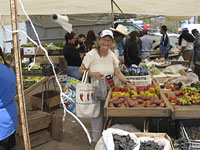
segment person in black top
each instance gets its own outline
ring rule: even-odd
[[[88,39],[87,39],[82,43],[84,44],[85,52],[86,53],[90,51],[91,49],[92,51],[92,47],[94,43],[90,40]]]
[[[138,47],[137,43],[139,39],[139,34],[135,31],[134,31],[129,34],[130,38],[125,45],[124,52],[124,56],[125,62],[124,64],[129,68],[132,64],[136,64],[137,65],[142,61],[140,57],[139,56]]]
[[[72,33],[66,33],[65,37],[66,43],[66,44],[63,50],[64,56],[67,62],[67,66],[68,64],[66,71],[68,75],[75,78],[76,79],[80,79],[80,75],[78,74],[78,70],[82,62],[82,59],[83,55],[79,54],[79,52],[75,47],[75,35],[72,31]]]
[[[75,46],[76,48],[79,52],[80,53],[84,53],[85,51],[84,45],[83,42],[84,42],[86,37],[85,36],[84,34],[79,34],[79,35],[75,42]]]

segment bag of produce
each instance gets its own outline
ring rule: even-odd
[[[154,75],[159,75],[160,74],[160,70],[158,68],[154,67],[149,71]]]
[[[172,65],[165,68],[162,72],[166,74],[175,74],[179,73],[180,70],[185,70],[188,68],[183,66],[183,65],[178,64],[176,65]]]
[[[139,150],[140,144],[140,143],[136,135],[132,133],[122,130],[118,129],[114,129],[110,128],[108,129],[103,131],[103,140],[105,144],[107,149],[110,150],[114,150],[118,148],[124,149]]]
[[[142,62],[138,65],[138,68],[144,68],[148,69],[148,68],[147,64],[146,64]]]
[[[140,147],[139,150],[143,150],[148,147],[148,148],[153,150],[157,149],[162,150],[171,150],[171,146],[169,141],[163,137],[157,137],[153,138],[147,137],[140,137],[139,139],[140,143]]]

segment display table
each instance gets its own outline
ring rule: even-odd
[[[104,115],[110,117],[167,117],[171,116],[171,110],[170,105],[166,98],[162,93],[161,98],[166,103],[166,107],[162,108],[144,108],[128,107],[130,108],[125,107],[121,108],[117,107],[109,107],[108,105],[111,98],[112,91],[110,90],[106,99],[106,101],[104,107]]]
[[[170,102],[168,101],[169,103],[167,104],[171,105],[170,107],[172,112],[171,115],[172,113],[172,118],[175,119],[195,119],[200,118],[200,105],[198,104],[193,104],[189,106],[185,105],[177,105],[173,107],[172,106]],[[151,73],[149,73],[150,75],[157,84],[159,86],[164,84],[164,81],[168,78],[166,77],[161,77],[163,78],[155,77],[155,79]],[[175,96],[175,92],[174,92],[169,89],[168,91],[167,89],[167,93],[172,94],[172,96]],[[164,97],[164,94],[162,90],[161,92]]]
[[[180,55],[176,54],[169,54],[168,58],[178,57]],[[160,58],[160,55],[150,55],[150,59]]]

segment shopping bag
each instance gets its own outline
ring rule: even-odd
[[[64,93],[63,97],[64,103],[67,109],[68,110],[75,114],[76,114],[76,89],[75,91],[77,83],[81,83],[82,82],[72,77],[68,76],[67,79],[64,89]]]
[[[76,89],[76,115],[81,118],[95,118],[99,116],[100,112],[100,101],[93,101],[93,94],[95,89],[93,85],[90,83],[88,83],[88,71],[85,71],[82,78],[82,82],[77,84]]]

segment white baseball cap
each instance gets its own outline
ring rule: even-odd
[[[112,31],[107,29],[105,30],[103,30],[100,35],[101,38],[107,36],[111,36],[112,40],[114,38],[113,35]]]

